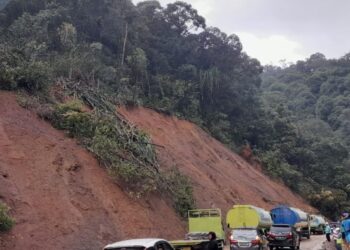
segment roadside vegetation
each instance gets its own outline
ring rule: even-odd
[[[15,222],[13,218],[9,215],[9,209],[7,205],[2,202],[0,202],[0,232],[6,232],[10,231],[13,226]]]
[[[238,36],[226,34],[215,27],[207,27],[205,20],[191,5],[178,1],[163,7],[156,1],[139,2],[135,7],[130,0],[99,0],[77,1],[55,0],[33,1],[11,0],[0,13],[0,88],[7,90],[22,90],[38,100],[37,108],[39,115],[77,139],[94,154],[112,175],[130,184],[130,191],[137,197],[149,190],[166,189],[179,204],[178,212],[193,206],[192,190],[188,181],[175,174],[176,181],[168,181],[166,187],[159,185],[161,178],[168,180],[167,173],[160,173],[157,163],[154,146],[147,135],[131,126],[113,111],[115,104],[142,105],[169,114],[193,121],[233,150],[239,151],[241,147],[250,147],[263,165],[266,172],[274,178],[282,179],[287,185],[314,204],[326,215],[331,216],[343,210],[350,210],[348,179],[350,172],[348,165],[349,146],[345,138],[347,126],[342,120],[347,114],[346,96],[340,97],[341,90],[347,91],[345,84],[349,77],[347,56],[318,66],[315,54],[307,60],[283,70],[267,67],[264,71],[259,62],[244,53]],[[31,107],[34,102],[19,98],[23,106]],[[320,91],[328,91],[326,96],[319,95]],[[175,188],[170,185],[180,186],[185,188]],[[334,78],[335,74],[343,79]]]

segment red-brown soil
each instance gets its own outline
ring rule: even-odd
[[[196,201],[199,208],[212,208],[217,207],[222,209],[224,213],[234,204],[251,204],[268,209],[278,204],[286,204],[301,208],[307,211],[314,210],[304,200],[290,191],[287,187],[282,184],[272,180],[262,173],[259,167],[254,167],[213,138],[201,129],[192,123],[172,117],[161,114],[149,109],[141,108],[129,108],[121,107],[118,111],[127,119],[151,135],[153,142],[163,147],[158,147],[158,156],[162,166],[170,167],[175,165],[182,172],[191,178],[193,184]]]
[[[16,220],[16,224],[9,234],[0,234],[0,249],[23,250],[60,249],[101,249],[104,244],[123,239],[138,237],[161,237],[169,239],[182,238],[186,230],[186,223],[179,218],[165,198],[158,194],[139,200],[130,198],[123,190],[121,186],[114,182],[91,154],[84,149],[74,140],[69,138],[61,131],[57,131],[48,123],[40,119],[33,113],[17,105],[15,94],[7,92],[0,92],[0,200],[6,202],[11,208],[11,214]],[[148,109],[139,108],[130,110],[123,109],[119,110],[131,121],[149,133],[155,143],[163,146],[158,148],[158,156],[162,167],[167,168],[175,166],[190,177],[194,186],[195,196],[198,208],[218,207],[225,211],[235,203],[249,203],[269,209],[280,202],[308,210],[312,209],[299,197],[295,195],[282,184],[272,181],[256,168],[251,166],[238,156],[190,122],[162,115]]]
[[[16,224],[10,234],[0,234],[0,249],[20,250],[25,249],[35,250],[46,249],[54,250],[69,249],[82,249],[86,250],[101,249],[105,244],[126,238],[139,237],[156,237],[173,238],[184,237],[186,224],[175,214],[172,208],[164,199],[153,196],[146,200],[139,200],[131,199],[108,175],[91,154],[78,145],[75,140],[67,138],[64,133],[56,130],[47,123],[37,118],[35,114],[22,108],[18,105],[14,94],[6,92],[0,92],[0,199],[8,204],[11,208],[11,213],[16,220]]]

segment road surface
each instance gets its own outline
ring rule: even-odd
[[[327,249],[324,246],[326,239],[325,235],[312,235],[310,239],[302,238],[300,249],[300,250],[331,250],[336,249],[333,247],[327,247]],[[230,250],[230,246],[229,245],[225,245],[224,250]],[[282,249],[285,250],[283,249],[287,250],[287,248]],[[332,243],[329,243],[328,246]]]
[[[325,235],[312,235],[310,239],[307,239],[303,238],[301,242],[300,250],[319,250],[324,249],[323,244],[324,243],[326,239]]]

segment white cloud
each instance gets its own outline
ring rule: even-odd
[[[250,56],[258,59],[263,65],[268,64],[280,65],[282,59],[287,61],[285,62],[294,62],[305,59],[307,56],[302,53],[303,47],[298,43],[287,38],[287,37],[280,35],[273,35],[266,37],[259,37],[253,34],[244,32],[237,32],[236,34],[238,35],[243,45],[243,50]]]
[[[199,14],[207,19],[212,11],[215,4],[215,1],[213,0],[186,0],[184,1],[192,5],[194,9],[198,10]],[[159,1],[164,8],[167,4],[175,2],[175,0],[159,0]],[[145,0],[132,0],[134,4],[144,1]]]
[[[193,0],[191,1],[187,1],[196,9],[197,9],[200,15],[207,19],[210,19],[210,14],[212,13],[213,9],[213,5],[215,4],[213,0]]]

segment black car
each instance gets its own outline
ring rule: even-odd
[[[295,228],[289,225],[275,224],[277,225],[273,225],[267,235],[267,238],[269,242],[268,245],[270,249],[271,250],[275,248],[280,248],[287,247],[293,250],[298,249],[300,249],[300,236],[298,232],[297,232]]]
[[[267,240],[265,236],[262,232],[261,230],[253,228],[238,228],[232,230],[229,238],[230,244],[230,250],[266,250],[267,248]]]

